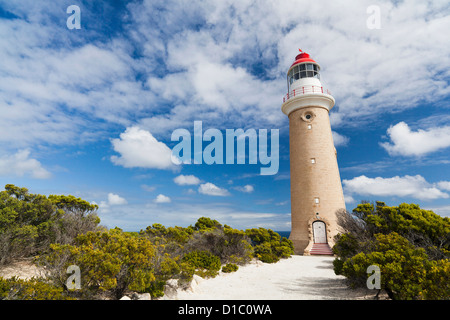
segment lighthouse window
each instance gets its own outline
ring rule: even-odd
[[[319,199],[317,196],[315,199],[314,197],[314,202],[317,204],[319,204]]]
[[[313,164],[317,163],[316,162],[315,158],[311,158],[311,163]]]
[[[319,70],[320,69],[317,65],[313,64],[300,64],[302,65],[297,65],[295,66],[289,71],[288,76],[288,82],[290,86],[295,80],[296,80],[304,78],[309,78],[313,77],[319,79],[320,79]]]
[[[305,118],[309,120],[309,118],[310,120],[312,116],[311,115],[311,114],[307,114],[306,113]]]

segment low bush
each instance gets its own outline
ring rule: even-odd
[[[450,219],[441,217],[432,211],[420,209],[417,204],[403,204],[393,207],[388,207],[382,202],[377,202],[375,207],[372,203],[362,203],[355,208],[352,213],[342,212],[338,215],[338,224],[345,231],[337,236],[333,251],[337,256],[333,263],[335,273],[346,276],[350,284],[354,287],[366,287],[367,275],[366,270],[371,264],[380,267],[381,279],[381,289],[385,290],[390,298],[399,300],[446,299],[450,298],[450,263],[449,259],[450,239]]]
[[[33,278],[29,280],[25,280],[16,278],[5,279],[0,276],[0,300],[72,300],[76,299],[68,295],[66,291],[62,288],[49,283],[46,280],[38,278]]]
[[[228,263],[222,267],[222,272],[226,273],[230,273],[235,272],[237,271],[239,267],[236,264],[232,263]]]
[[[125,233],[119,227],[105,232],[90,232],[78,236],[73,245],[51,245],[52,252],[48,255],[41,257],[40,262],[50,272],[49,276],[57,285],[64,287],[67,276],[65,271],[69,265],[77,265],[81,271],[82,295],[86,298],[90,298],[101,292],[110,292],[114,298],[121,298],[126,290],[130,290],[138,292],[146,292],[152,288],[152,282],[155,281],[153,256],[155,256],[155,247],[149,240],[143,237],[138,237]]]
[[[0,265],[8,263],[16,259],[33,256],[48,249],[51,243],[68,244],[79,234],[99,229],[100,220],[96,214],[98,206],[73,196],[65,196],[32,194],[25,188],[21,188],[11,184],[7,184],[4,191],[0,191]]]
[[[294,253],[294,249],[292,241],[280,236],[279,234],[275,232],[270,229],[260,228],[255,228],[251,229],[246,229],[245,234],[250,238],[253,245],[254,253],[257,258],[263,262],[268,263],[273,263],[277,262],[282,258],[287,258]]]
[[[220,258],[214,255],[208,251],[193,251],[186,254],[182,260],[195,267],[195,274],[204,277],[213,277],[217,275],[221,267],[221,263]]]
[[[212,225],[215,227],[209,228],[204,228],[194,233],[184,247],[185,252],[195,251],[207,251],[220,258],[222,264],[230,262],[244,264],[251,260],[253,251],[249,239],[244,232],[225,225],[224,227],[217,223],[210,223],[206,225]],[[203,223],[209,218],[203,218]]]

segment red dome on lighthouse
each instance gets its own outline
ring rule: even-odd
[[[291,66],[291,67],[297,64],[303,63],[306,62],[310,62],[318,64],[317,63],[317,62],[312,59],[308,53],[304,52],[300,49],[299,50],[301,53],[296,56],[295,59],[294,63]]]

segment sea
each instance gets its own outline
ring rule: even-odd
[[[289,238],[290,232],[291,231],[274,231],[277,233],[282,237]]]

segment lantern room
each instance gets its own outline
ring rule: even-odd
[[[287,78],[288,92],[290,92],[296,86],[301,84],[296,81],[303,79],[307,79],[307,78],[320,80],[320,68],[319,64],[310,57],[308,53],[303,52],[300,50],[301,54],[297,55],[294,62],[291,66],[287,74]],[[314,81],[310,84],[320,85],[320,81]],[[304,80],[300,82],[305,82]]]

